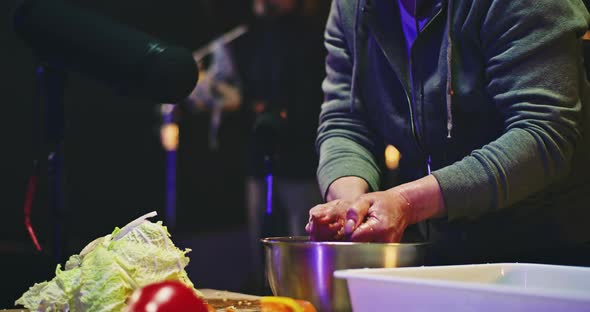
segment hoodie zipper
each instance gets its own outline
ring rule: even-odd
[[[429,19],[425,25],[422,30],[417,30],[417,34],[414,43],[410,49],[409,69],[410,73],[410,87],[412,92],[413,98],[413,102],[405,88],[403,88],[405,93],[408,104],[410,114],[411,126],[412,132],[418,147],[422,154],[426,156],[426,171],[429,176],[431,173],[431,155],[426,149],[422,142],[422,138],[416,128],[417,128],[414,113],[414,105],[418,104],[416,100],[416,88],[414,88],[414,80],[413,63],[414,47],[422,31],[426,31],[432,23],[441,13],[443,9],[439,9],[436,14]],[[399,79],[401,84],[401,79],[397,78]]]
[[[426,150],[422,143],[421,138],[416,129],[413,106],[416,101],[412,101],[404,84],[401,78],[397,75],[395,75],[400,83],[404,92],[409,109],[411,130],[417,147],[420,152],[425,155],[427,160],[426,165],[427,173],[430,174],[431,170],[431,156]],[[442,12],[442,8],[436,12],[432,18],[430,18],[422,30],[424,31],[427,30],[432,23]],[[381,44],[376,44],[388,60],[389,56],[386,52]],[[412,56],[410,56],[409,65],[410,74],[412,74],[412,66],[413,68]],[[414,54],[413,53],[413,47],[411,47],[410,55]],[[418,40],[419,33],[418,32],[415,42]],[[412,76],[411,81],[413,87],[413,78]],[[366,10],[363,8],[363,13]],[[360,1],[358,3],[360,6]],[[414,91],[411,86],[412,91]],[[356,28],[355,31],[356,34]]]
[[[413,105],[414,101],[412,101],[405,87],[401,78],[396,75],[397,78],[402,87],[404,93],[409,110],[410,118],[411,131],[418,149],[422,154],[427,155],[427,171],[430,175],[430,160],[431,158],[426,151],[422,144],[421,139],[418,133],[417,134],[414,118],[414,114]],[[386,52],[381,45],[378,45],[383,54],[387,56]],[[412,71],[412,59],[410,56],[410,71]],[[425,29],[430,22],[423,28]],[[413,78],[412,81],[413,86]]]

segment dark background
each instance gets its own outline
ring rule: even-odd
[[[104,86],[86,77],[69,72],[65,95],[65,212],[64,217],[66,239],[63,252],[66,256],[79,252],[84,245],[143,214],[155,209],[163,219],[164,200],[165,156],[159,141],[160,116],[156,104],[120,96]],[[36,60],[31,50],[12,33],[11,14],[17,4],[17,0],[2,0],[0,4],[0,97],[2,121],[0,125],[0,204],[2,208],[0,232],[0,264],[3,281],[0,291],[0,308],[11,308],[15,300],[33,283],[52,278],[57,261],[51,252],[53,242],[51,214],[37,201],[33,211],[33,223],[46,253],[36,253],[23,224],[23,204],[28,176],[32,171],[33,147],[32,143]],[[191,276],[198,287],[239,290],[241,284],[212,276],[200,278],[194,274],[222,272],[226,265],[240,269],[233,258],[218,259],[230,249],[243,253],[239,246],[232,247],[235,237],[241,237],[246,223],[243,191],[242,132],[239,114],[226,113],[220,133],[221,150],[212,153],[207,146],[208,113],[184,113],[179,118],[181,136],[178,158],[177,226],[170,231],[179,246],[192,248],[191,263],[196,267]],[[71,0],[75,4],[92,10],[172,44],[195,50],[224,32],[250,19],[251,3],[245,0],[176,0],[166,1],[144,0]]]
[[[63,217],[67,238],[63,252],[66,256],[77,252],[87,243],[97,237],[105,235],[140,215],[156,209],[163,218],[164,198],[165,156],[159,141],[160,119],[156,104],[120,96],[99,83],[74,73],[69,73],[65,102],[65,153],[66,157],[65,178],[66,213]],[[220,133],[221,150],[214,152],[207,147],[208,113],[185,113],[179,116],[181,134],[178,161],[177,227],[170,229],[177,246],[193,248],[188,274],[198,287],[248,291],[240,279],[247,278],[247,268],[244,196],[243,129],[239,113],[226,113]],[[0,197],[0,272],[3,282],[0,287],[0,309],[12,307],[14,301],[33,283],[52,278],[57,261],[51,253],[53,238],[50,234],[53,223],[50,213],[37,203],[33,212],[33,223],[46,253],[36,253],[23,225],[23,204],[28,176],[32,172],[33,147],[32,143],[36,60],[31,51],[11,31],[11,14],[18,0],[1,0],[0,5]],[[100,1],[71,0],[74,4],[87,8],[173,44],[195,50],[224,32],[251,19],[250,0],[104,0]],[[321,16],[326,14],[329,0],[321,0]]]

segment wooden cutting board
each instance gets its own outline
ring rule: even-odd
[[[226,291],[210,289],[199,289],[203,294],[208,303],[215,308],[220,312],[225,312],[228,307],[232,306],[236,308],[241,312],[257,312],[261,311],[259,299],[261,298],[258,296],[244,294]]]

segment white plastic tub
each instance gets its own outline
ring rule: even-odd
[[[390,269],[359,269],[334,271],[335,277],[346,279],[352,306],[354,312],[401,311],[405,312],[420,311],[441,311],[445,312],[484,311],[504,312],[513,311],[539,312],[590,311],[590,268],[535,264],[500,263],[492,264],[396,268]]]

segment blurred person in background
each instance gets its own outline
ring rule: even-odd
[[[308,230],[317,240],[349,240],[363,242],[400,242],[408,225],[419,224],[425,240],[432,241],[437,263],[535,262],[590,266],[590,196],[590,90],[584,68],[580,39],[587,30],[590,17],[581,0],[547,0],[525,1],[498,0],[478,1],[430,0],[357,1],[334,1],[326,29],[327,77],[323,85],[325,94],[317,142],[320,153],[318,180],[327,203],[311,208]],[[397,187],[385,188],[381,185],[382,166],[378,156],[389,143],[401,152]]]
[[[217,45],[202,67],[203,71],[199,84],[191,98],[196,107],[207,109],[220,107],[227,111],[239,106],[243,115],[246,175],[245,188],[248,228],[252,253],[252,293],[265,292],[261,238],[269,236],[305,235],[305,225],[308,220],[308,208],[322,202],[315,175],[317,164],[315,142],[320,106],[322,99],[321,82],[324,76],[323,26],[326,20],[307,9],[305,0],[254,0],[253,5],[254,17],[245,34],[225,45]],[[272,183],[272,202],[268,201],[268,183]]]
[[[314,145],[322,96],[321,83],[324,75],[323,68],[324,53],[322,38],[322,28],[309,17],[303,14],[304,0],[255,0],[253,4],[255,18],[243,40],[238,40],[234,48],[242,85],[243,107],[247,127],[255,134],[248,138],[248,157],[246,187],[246,198],[249,232],[253,253],[255,282],[261,287],[264,276],[260,238],[268,236],[303,235],[308,218],[308,208],[322,202],[315,176],[317,157]],[[272,202],[267,202],[268,174],[273,175]],[[270,203],[272,212],[267,210]]]
[[[275,176],[275,199],[276,209],[286,214],[288,231],[276,234],[305,235],[304,228],[308,218],[308,212],[304,204],[321,202],[321,198],[315,177],[317,162],[314,144],[322,95],[321,84],[323,77],[322,31],[302,14],[303,0],[255,0],[254,5],[255,19],[243,40],[237,42],[234,49],[242,83],[243,110],[246,115],[247,127],[251,127],[254,132],[248,144],[249,152],[249,168],[247,184],[248,208],[252,228],[256,229],[261,228],[261,214],[266,212],[266,175],[270,172]],[[268,167],[269,156],[272,168]]]

